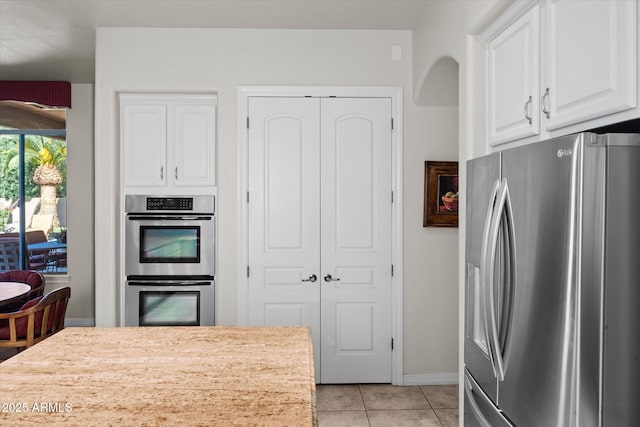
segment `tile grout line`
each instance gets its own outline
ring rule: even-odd
[[[424,397],[428,404],[430,409],[431,410],[442,427],[444,427],[444,424],[437,412],[430,401],[424,390],[422,386],[418,386],[419,389],[421,393]]]
[[[438,412],[433,409],[432,409],[436,417],[440,423],[442,427],[445,427],[445,425],[443,421],[438,414]]]
[[[363,406],[368,425],[371,427],[371,423],[369,417],[369,416],[367,408],[363,394],[361,386],[361,384],[358,384],[358,391],[359,391]]]
[[[436,417],[440,423],[443,427],[447,427],[441,416],[438,412],[438,410],[456,410],[459,414],[459,409],[458,407],[448,408],[449,407],[434,408],[430,401],[429,400],[422,386],[418,386],[420,387],[420,389],[432,408],[433,411]]]
[[[422,394],[429,405],[429,406],[435,413],[435,408],[433,408],[433,406],[427,396],[422,387],[423,386],[418,386],[419,389]]]

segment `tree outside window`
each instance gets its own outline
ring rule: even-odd
[[[25,167],[24,190],[24,200],[20,201],[20,188],[19,165],[21,154],[19,148],[20,130],[14,134],[5,128],[0,136],[0,234],[20,232],[20,209],[25,209],[25,231],[29,231],[35,224],[34,219],[38,217],[51,218],[50,223],[41,228],[49,240],[56,240],[66,243],[66,167],[67,145],[65,137],[57,135],[52,136],[24,133],[24,163]],[[66,272],[66,257],[63,265],[47,265],[42,267],[45,272]]]

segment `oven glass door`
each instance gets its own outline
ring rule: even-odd
[[[139,294],[139,326],[200,326],[200,291],[141,291]]]
[[[128,277],[135,276],[215,276],[215,223],[214,216],[188,215],[172,216],[167,215],[157,216],[128,215],[126,223],[125,234],[125,275]]]
[[[140,263],[199,263],[201,258],[200,226],[155,226],[140,226],[140,248],[139,259]]]
[[[125,282],[124,326],[215,326],[215,282],[212,280],[186,279],[172,280],[134,280]]]

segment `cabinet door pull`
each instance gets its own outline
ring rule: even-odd
[[[175,178],[177,182],[178,179],[178,168],[176,165],[175,170]]]
[[[549,98],[549,88],[546,88],[546,90],[544,94],[542,95],[541,100],[541,108],[543,112],[544,113],[545,113],[547,119],[551,118],[550,117],[550,113],[549,109],[545,108],[546,103],[544,99],[548,100]]]
[[[161,166],[160,171],[160,177],[162,181],[164,178],[164,166]]]
[[[530,125],[532,124],[532,119],[530,114],[529,113],[529,109],[532,103],[532,96],[529,96],[528,100],[525,102],[524,107],[524,115]]]

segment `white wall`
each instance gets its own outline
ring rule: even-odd
[[[456,161],[458,157],[458,107],[415,107],[404,118],[413,125],[407,131],[410,135],[411,144],[404,143],[404,261],[405,265],[404,288],[405,341],[411,350],[405,352],[404,373],[411,376],[408,381],[415,383],[435,382],[455,380],[458,369],[458,320],[457,257],[458,247],[458,228],[423,228],[424,160]]]
[[[73,318],[72,323],[90,324],[94,315],[94,261],[93,250],[94,246],[93,233],[94,228],[93,217],[93,183],[94,169],[93,165],[94,133],[94,86],[90,84],[72,84],[71,90],[72,98],[72,108],[67,110],[67,207],[66,205],[68,228],[67,240],[68,246],[68,277],[52,275],[46,278],[47,291],[69,284],[71,288],[71,297],[66,314],[67,318]]]

